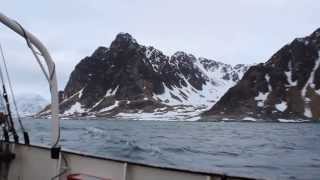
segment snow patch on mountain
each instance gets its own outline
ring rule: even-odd
[[[257,106],[259,107],[263,107],[267,98],[269,94],[269,92],[263,93],[264,92],[259,92],[258,96],[257,96],[254,98],[257,102]]]
[[[287,102],[283,101],[279,104],[277,104],[275,105],[276,109],[282,112],[284,112],[287,108]]]
[[[315,86],[314,79],[316,70],[320,67],[320,59],[319,57],[316,61],[315,65],[310,75],[308,80],[305,85],[302,91],[302,97],[305,97],[306,95],[306,91],[308,87],[315,88]],[[320,51],[318,53],[319,55],[317,56],[320,56]]]
[[[292,62],[290,61],[288,65],[288,69],[290,70],[286,71],[285,70],[285,74],[287,78],[287,80],[289,84],[288,88],[289,87],[292,87],[297,85],[297,80],[295,81],[292,80]]]
[[[82,113],[87,111],[83,108],[82,107],[81,103],[77,102],[75,104],[70,107],[71,108],[63,113],[66,115],[71,115],[77,113]]]
[[[182,108],[180,107],[175,107],[175,111],[164,111],[164,109],[157,109],[155,112],[151,113],[146,113],[141,111],[137,113],[133,114],[134,113],[120,113],[115,116],[116,118],[125,119],[135,120],[139,120],[166,121],[196,121],[200,119],[199,114],[203,111],[200,109],[196,109],[191,106],[190,106]]]
[[[114,101],[116,102],[112,105],[104,108],[100,110],[100,112],[104,112],[109,111],[117,107],[118,107],[119,103],[119,101]]]

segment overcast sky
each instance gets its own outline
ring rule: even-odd
[[[320,0],[314,0],[185,0],[53,0],[42,1],[36,0],[23,1],[19,0],[7,0],[1,2],[0,12],[17,20],[28,30],[41,39],[48,47],[56,62],[58,72],[59,88],[63,89],[73,68],[82,58],[91,54],[99,46],[109,46],[118,32],[127,32],[133,35],[140,44],[151,45],[161,50],[168,55],[181,50],[195,55],[233,64],[244,63],[248,64],[266,61],[273,53],[296,37],[302,37],[311,33],[320,26]],[[25,41],[0,24],[0,39],[9,62],[9,67],[15,88],[18,93],[25,92],[32,92],[47,95],[49,90],[45,80],[31,53],[25,46]]]

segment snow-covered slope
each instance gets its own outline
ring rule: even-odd
[[[165,90],[163,94],[158,95],[154,94],[154,98],[158,98],[166,104],[171,105],[190,105],[198,107],[206,108],[212,106],[230,87],[234,86],[237,81],[241,78],[248,68],[250,66],[242,65],[238,65],[234,66],[216,61],[208,59],[202,58],[196,58],[190,54],[186,54],[182,52],[179,52],[173,55],[173,57],[186,56],[194,60],[192,66],[200,71],[205,80],[205,82],[200,90],[195,88],[190,84],[186,76],[181,75],[181,79],[183,79],[186,83],[186,85],[181,87],[175,87],[171,89],[165,85]],[[177,97],[179,98],[172,98]]]

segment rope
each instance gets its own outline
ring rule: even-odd
[[[0,75],[2,84],[4,85],[4,82],[3,73],[0,67]],[[4,56],[3,50],[1,45],[0,43],[0,49],[2,58],[3,60]]]
[[[15,23],[19,26],[23,33],[23,36],[26,41],[27,45],[32,52],[40,67],[46,78],[50,85],[50,80],[51,80],[40,59],[38,55],[42,56],[42,54],[36,51],[33,46],[30,42],[30,41],[25,30],[20,23],[19,23],[15,21]]]
[[[66,167],[61,168],[64,169],[59,173],[50,179],[53,180],[58,179],[63,175],[68,172],[71,168],[69,166],[68,162],[63,153],[61,153],[61,157],[64,162],[65,166]]]

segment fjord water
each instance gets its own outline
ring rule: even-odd
[[[61,144],[66,148],[106,157],[156,165],[211,172],[225,173],[231,175],[245,176],[269,179],[318,179],[320,175],[320,123],[261,123],[239,122],[176,122],[154,121],[136,121],[104,119],[88,120],[62,120],[61,135]],[[31,142],[45,144],[50,143],[50,122],[46,120],[38,120],[24,119],[24,123],[31,136]]]

